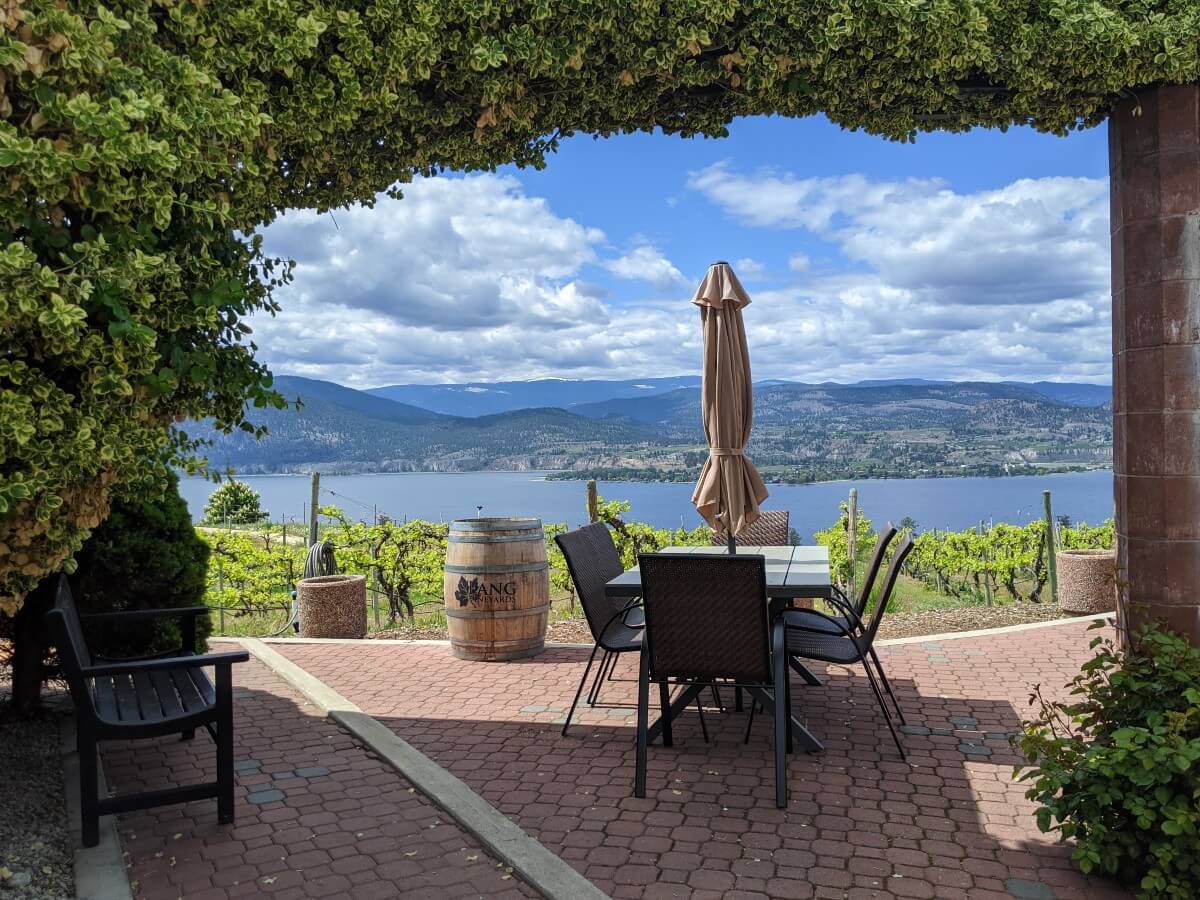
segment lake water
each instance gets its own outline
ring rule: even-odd
[[[1073,521],[1099,522],[1113,515],[1112,472],[1098,472],[994,478],[898,479],[799,485],[771,485],[767,507],[789,509],[792,523],[805,543],[811,542],[813,532],[828,527],[836,519],[839,502],[847,498],[849,487],[857,487],[860,509],[876,523],[911,516],[921,529],[935,528],[963,529],[985,520],[1023,524],[1042,515],[1042,490],[1051,489],[1055,515],[1068,514]],[[447,521],[476,515],[478,506],[488,516],[535,515],[548,522],[566,522],[573,527],[586,522],[585,482],[579,481],[546,481],[542,473],[483,472],[458,474],[416,473],[337,476],[321,476],[321,503],[341,506],[350,516],[370,520],[375,511],[395,517]],[[701,522],[690,502],[692,484],[599,482],[599,493],[606,499],[626,499],[634,504],[628,518],[661,527],[694,526]],[[258,491],[273,520],[304,521],[311,488],[308,476],[253,476],[242,479]],[[201,478],[181,479],[181,491],[194,517],[198,517],[215,485]]]

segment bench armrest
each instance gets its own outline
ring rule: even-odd
[[[166,618],[184,618],[195,617],[209,613],[209,608],[201,606],[197,607],[150,609],[146,609],[80,614],[80,619],[84,621],[122,620],[127,621],[142,621]]]
[[[250,656],[247,651],[241,650],[195,656],[184,656],[160,659],[124,662],[82,668],[81,675],[90,678],[121,675],[128,675],[144,672],[199,668],[210,666],[225,666],[248,661]]]

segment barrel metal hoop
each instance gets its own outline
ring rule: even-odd
[[[545,538],[544,531],[538,530],[516,535],[496,536],[460,535],[451,533],[448,538],[448,543],[460,543],[483,544],[517,542],[544,542]]]
[[[445,564],[445,572],[454,574],[487,576],[492,575],[525,573],[545,571],[549,569],[549,563],[545,560],[534,562],[488,565],[469,565]]]
[[[503,531],[536,528],[540,529],[542,525],[541,519],[536,517],[518,517],[514,518],[499,518],[493,519],[485,518],[456,520],[450,524],[451,531],[459,530],[468,532],[483,531]]]
[[[549,613],[550,605],[546,604],[541,606],[511,610],[492,610],[461,608],[446,608],[445,613],[448,618],[467,619],[518,618]]]

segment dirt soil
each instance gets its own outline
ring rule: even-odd
[[[73,852],[67,825],[59,731],[60,708],[33,719],[16,720],[8,709],[10,690],[7,671],[0,670],[0,796],[3,813],[0,817],[0,900],[64,900],[75,897],[73,874]]]
[[[890,614],[883,621],[878,635],[880,639],[912,637],[1040,622],[1070,617],[1055,604],[1023,604],[1019,606],[980,606],[940,609]],[[581,618],[550,622],[546,640],[561,643],[592,643],[592,637],[585,621]],[[445,640],[447,636],[444,628],[399,627],[371,633],[370,638]]]

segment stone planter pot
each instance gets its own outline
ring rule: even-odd
[[[1084,614],[1113,611],[1117,605],[1115,585],[1115,551],[1103,549],[1091,550],[1063,550],[1056,554],[1059,605],[1064,611]]]
[[[330,575],[305,579],[297,582],[297,601],[299,609],[300,636],[304,637],[323,638],[364,638],[367,632],[366,577],[361,575]]]

